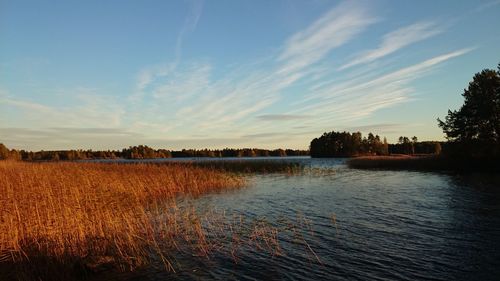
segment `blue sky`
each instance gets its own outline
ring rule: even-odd
[[[230,1],[10,1],[0,0],[0,141],[10,147],[37,150],[77,148],[116,149],[139,144],[172,149],[187,148],[257,147],[264,148],[307,148],[311,139],[330,130],[371,131],[393,142],[401,135],[416,136],[423,140],[443,140],[435,118],[444,117],[449,108],[456,109],[462,102],[461,93],[475,73],[485,68],[495,68],[500,61],[500,0],[457,1],[332,1],[322,0]]]

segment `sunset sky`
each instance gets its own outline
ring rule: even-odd
[[[93,149],[116,149],[141,144],[166,149],[244,147],[275,148],[307,148],[311,139],[326,131],[339,130],[374,132],[394,143],[400,135],[417,137],[421,140],[443,140],[443,134],[437,126],[436,118],[445,116],[449,108],[457,109],[463,101],[460,95],[474,74],[485,68],[496,68],[500,60],[500,0],[479,1],[334,1],[320,0],[232,1],[46,1],[0,0],[0,141],[12,148],[38,150],[78,148]]]

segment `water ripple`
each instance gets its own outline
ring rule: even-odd
[[[169,279],[186,280],[361,280],[498,280],[500,273],[500,177],[480,175],[462,176],[404,171],[371,171],[353,170],[346,167],[342,159],[300,159],[315,172],[293,176],[273,175],[251,176],[251,187],[235,192],[207,195],[196,202],[200,208],[215,206],[244,216],[249,219],[266,218],[273,226],[282,227],[285,220],[299,222],[304,219],[310,222],[310,230],[302,232],[302,237],[322,262],[317,261],[311,251],[285,231],[279,234],[280,244],[284,252],[282,256],[272,256],[264,251],[252,250],[241,253],[238,263],[223,255],[212,257],[210,261],[186,259],[183,272],[167,275]],[[150,280],[163,280],[165,276],[158,273],[146,274]],[[320,168],[328,168],[328,173],[317,173]]]

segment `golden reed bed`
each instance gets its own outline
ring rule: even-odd
[[[192,241],[200,251],[207,251],[200,223],[193,214],[179,213],[176,208],[174,198],[180,196],[196,196],[207,192],[242,187],[243,179],[232,174],[185,164],[156,165],[152,164],[55,163],[4,162],[0,163],[0,275],[12,266],[18,280],[27,279],[45,274],[40,269],[54,267],[62,272],[64,267],[86,266],[108,262],[123,270],[129,270],[148,263],[152,256],[160,257],[166,267],[172,269],[165,244],[176,245],[175,239],[183,234],[186,241]]]

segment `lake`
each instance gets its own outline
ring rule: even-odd
[[[302,161],[311,171],[295,175],[271,174],[248,176],[249,186],[239,190],[206,195],[191,202],[200,210],[214,208],[244,217],[250,225],[253,221],[264,221],[279,228],[287,221],[304,222],[300,242],[284,231],[278,234],[282,254],[277,256],[266,251],[250,250],[239,252],[237,261],[226,255],[213,255],[209,259],[201,257],[181,257],[178,263],[180,267],[175,274],[158,271],[143,272],[136,280],[162,280],[166,278],[180,280],[206,279],[221,280],[261,280],[265,279],[310,280],[500,280],[500,176],[481,174],[459,175],[426,172],[357,170],[348,168],[345,164],[345,159],[323,159],[295,158],[284,161]]]

